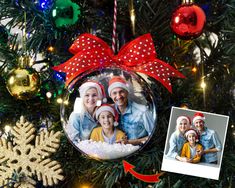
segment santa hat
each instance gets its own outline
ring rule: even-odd
[[[196,142],[200,141],[199,140],[199,136],[196,130],[194,129],[189,129],[184,133],[186,134],[184,134],[186,139],[189,139],[187,138],[189,134],[194,134],[195,136]]]
[[[114,76],[116,77],[112,77],[109,82],[109,85],[108,90],[109,96],[111,95],[111,91],[115,88],[117,88],[117,87],[125,89],[128,93],[129,91],[128,85],[125,79],[119,76]]]
[[[98,82],[91,80],[89,80],[87,81],[80,86],[79,89],[80,97],[83,98],[84,98],[85,95],[88,89],[94,88],[97,89],[99,99],[102,99],[103,102],[107,102],[104,86]]]
[[[107,104],[103,104],[97,109],[96,114],[96,118],[98,121],[99,116],[102,112],[107,111],[111,113],[114,117],[115,123],[114,121],[114,126],[117,126],[118,124],[118,114],[117,112],[111,105]]]
[[[191,123],[191,119],[187,116],[179,116],[176,121],[176,130],[178,130],[181,122],[184,118],[187,122],[188,128],[190,127]]]
[[[196,112],[193,117],[193,124],[194,124],[196,120],[200,120],[205,121],[205,115],[204,117],[203,113],[199,112]]]

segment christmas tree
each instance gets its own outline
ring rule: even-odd
[[[166,172],[160,176],[160,181],[155,183],[148,183],[141,181],[129,174],[124,173],[122,160],[114,160],[106,161],[92,159],[75,149],[64,133],[61,139],[61,144],[54,157],[62,166],[64,173],[65,179],[53,187],[136,187],[234,187],[235,183],[235,109],[235,68],[234,64],[235,58],[235,10],[235,0],[220,1],[210,0],[200,0],[195,2],[203,10],[206,16],[206,25],[198,32],[191,35],[177,33],[171,23],[174,10],[181,5],[181,1],[151,0],[117,0],[117,6],[116,51],[120,50],[123,45],[144,34],[150,33],[153,39],[158,58],[166,62],[185,75],[185,79],[171,79],[172,93],[170,93],[153,78],[148,78],[151,90],[157,95],[154,99],[158,106],[156,128],[152,137],[146,146],[140,151],[129,157],[127,161],[135,166],[135,170],[143,174],[155,174],[160,172],[171,107],[173,106],[192,109],[230,116],[219,180],[213,180]],[[73,56],[68,50],[76,38],[85,33],[91,33],[102,39],[111,46],[113,28],[114,2],[106,0],[15,0],[1,0],[0,5],[0,110],[0,126],[1,134],[11,140],[6,128],[13,126],[18,119],[23,115],[35,125],[35,129],[62,130],[60,105],[68,105],[63,96],[65,92],[65,74],[55,71],[51,68],[63,63]],[[15,171],[6,187],[17,181],[24,175]],[[17,78],[20,86],[15,88],[10,84],[12,79],[16,74],[20,74],[24,79]],[[37,187],[43,187],[42,182],[36,181]],[[28,91],[22,92],[21,86]]]

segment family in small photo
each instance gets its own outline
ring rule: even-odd
[[[197,163],[202,162],[217,164],[218,161],[217,156],[217,152],[221,151],[222,147],[221,142],[218,136],[216,131],[208,128],[205,123],[206,119],[203,113],[197,111],[192,118],[192,125],[190,117],[184,116],[179,116],[176,121],[176,128],[175,132],[171,135],[169,143],[170,147],[166,156],[171,157],[183,162]]]
[[[172,107],[165,147],[161,170],[166,171],[195,176],[208,178],[213,179],[218,179],[220,171],[227,129],[229,117],[224,115],[216,114],[212,113],[180,108],[176,107]]]
[[[81,101],[79,112],[74,111],[70,114],[67,126],[66,127],[66,132],[73,143],[77,143],[84,140],[90,140],[100,142],[105,142],[111,144],[118,143],[125,144],[140,145],[146,142],[153,131],[155,125],[153,116],[150,110],[145,105],[137,103],[129,98],[130,92],[129,86],[126,80],[121,76],[112,76],[108,82],[108,88],[105,88],[101,83],[94,80],[86,80],[79,88],[79,94]],[[112,102],[108,103],[107,102],[107,96]]]

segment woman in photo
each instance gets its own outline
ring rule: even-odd
[[[111,144],[122,141],[122,139],[124,143],[125,135],[125,133],[114,127],[118,125],[118,114],[116,110],[113,107],[108,104],[104,104],[98,108],[96,112],[96,118],[98,121],[100,126],[96,128],[93,129],[90,139],[94,141],[98,141],[105,142]]]
[[[66,126],[68,135],[73,143],[76,143],[81,140],[85,140],[89,139],[91,131],[97,124],[97,123],[94,117],[95,116],[95,112],[98,104],[101,104],[102,101],[105,96],[105,93],[103,85],[95,81],[91,80],[89,80],[82,84],[79,88],[80,98],[82,99],[82,103],[80,107],[81,108],[79,113],[77,112],[72,112],[69,118],[69,122],[67,128]]]
[[[169,142],[170,146],[169,150],[167,154],[167,156],[172,158],[177,159],[177,160],[186,162],[186,158],[185,157],[181,157],[181,153],[182,149],[183,146],[186,141],[185,137],[184,136],[185,131],[189,129],[191,125],[191,121],[189,117],[185,116],[179,116],[176,121],[176,129],[172,134]]]
[[[202,149],[202,145],[198,143],[199,141],[199,136],[196,130],[194,129],[190,129],[185,132],[185,137],[187,141],[188,142],[184,143],[181,154],[181,157],[185,157],[186,158],[185,160],[186,162],[195,163],[199,163],[201,158],[201,155],[198,154],[204,149]]]

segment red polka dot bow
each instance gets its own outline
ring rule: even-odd
[[[172,91],[171,85],[169,77],[174,77],[185,78],[183,75],[168,64],[161,60],[156,58],[156,54],[154,44],[152,38],[150,34],[146,34],[139,37],[127,44],[123,46],[117,55],[114,55],[108,44],[101,39],[93,35],[85,33],[79,36],[71,46],[69,51],[75,55],[64,63],[59,65],[52,68],[57,71],[66,73],[66,86],[75,78],[81,74],[88,71],[103,68],[113,67],[120,68],[124,70],[138,72],[146,74],[154,78],[164,85],[171,93]]]

